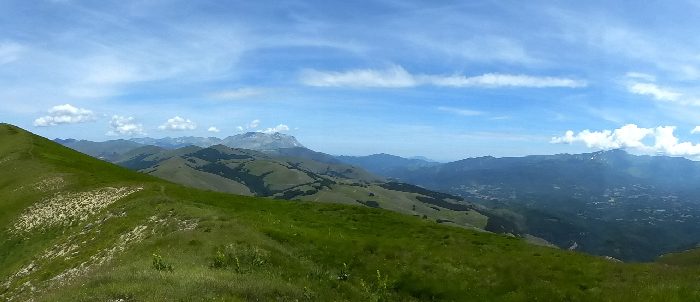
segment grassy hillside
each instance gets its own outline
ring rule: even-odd
[[[577,253],[529,245],[519,239],[447,226],[381,209],[325,203],[293,202],[230,195],[187,188],[91,158],[9,125],[0,125],[0,300],[21,301],[189,301],[212,300],[239,301],[405,301],[431,300],[454,301],[692,301],[700,299],[700,272],[697,268],[654,264],[624,264]]]
[[[666,254],[659,257],[655,262],[675,266],[688,267],[692,266],[696,267],[700,267],[700,247],[680,252]]]
[[[217,145],[206,148],[191,146],[173,150],[168,150],[153,146],[142,147],[123,154],[114,162],[131,169],[146,173],[177,183],[196,188],[243,195],[286,199],[341,203],[387,209],[436,221],[471,228],[483,229],[487,226],[490,213],[485,209],[479,209],[457,197],[430,191],[383,186],[385,182],[380,178],[359,168],[332,161],[318,161],[311,158],[322,157],[322,153],[314,152],[304,148],[281,149],[274,155],[251,150],[230,148],[222,145]],[[293,157],[299,155],[305,157]]]

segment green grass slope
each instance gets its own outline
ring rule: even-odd
[[[242,195],[294,200],[302,200],[341,203],[387,209],[401,213],[422,217],[442,223],[451,224],[469,228],[483,229],[488,225],[489,213],[487,209],[477,210],[475,205],[457,200],[461,198],[415,188],[402,191],[404,187],[382,187],[385,181],[361,169],[343,164],[321,162],[310,159],[290,157],[286,155],[279,157],[252,150],[230,148],[222,145],[217,145],[207,148],[202,148],[191,146],[173,150],[168,150],[152,146],[143,147],[124,154],[116,163],[125,167],[162,178],[169,181],[195,188]],[[308,152],[314,152],[307,149],[297,148]]]
[[[680,252],[666,254],[659,257],[656,261],[658,263],[669,265],[691,267],[700,267],[700,247]]]
[[[224,194],[187,188],[88,157],[12,126],[3,124],[0,128],[0,300],[18,301],[420,301],[697,301],[700,297],[700,269],[654,264],[623,264],[577,253],[529,245],[519,239],[448,226],[380,209],[337,204],[281,201]]]

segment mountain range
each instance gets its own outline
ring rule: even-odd
[[[190,145],[174,149],[122,140],[99,142],[68,140],[54,140],[58,142],[87,154],[139,172],[150,174],[173,182],[197,188],[241,195],[350,204],[386,209],[443,223],[472,228],[503,232],[508,232],[513,228],[508,221],[501,220],[486,208],[466,201],[460,197],[436,192],[405,184],[390,182],[385,179],[356,166],[345,164],[339,159],[333,156],[301,147],[294,137],[281,134],[248,133],[224,139],[230,144],[247,146],[251,149],[233,148],[221,144],[205,147]],[[204,142],[205,138],[186,137],[161,139],[160,142]],[[548,244],[542,240],[528,234],[520,234],[535,243]],[[153,142],[159,140],[147,139],[139,142]],[[279,142],[292,142],[290,146]],[[270,149],[278,146],[286,148]]]
[[[640,265],[622,263],[606,258],[528,244],[515,237],[440,224],[433,221],[360,205],[296,201],[292,202],[198,190],[176,184],[92,158],[11,125],[0,124],[0,274],[0,299],[10,301],[143,301],[168,300],[407,301],[454,301],[465,300],[510,301],[534,300],[543,301],[694,301],[700,291],[696,251],[667,255],[655,263]],[[392,186],[421,189],[392,182]],[[224,153],[231,150],[214,147]]]
[[[174,149],[191,145],[202,147],[208,147],[216,145],[223,145],[233,148],[237,148],[266,151],[267,150],[274,150],[282,148],[286,148],[303,147],[293,136],[287,135],[277,132],[273,133],[253,132],[249,132],[226,137],[222,139],[214,137],[180,137],[174,138],[168,137],[159,139],[149,138],[132,138],[131,141],[144,145],[152,145],[169,149]]]
[[[495,209],[504,209],[519,230],[542,238],[563,248],[573,247],[589,253],[609,256],[630,261],[648,261],[662,254],[695,247],[700,241],[697,235],[700,231],[700,163],[683,158],[662,156],[636,156],[619,149],[589,153],[502,158],[486,157],[471,158],[429,167],[394,169],[380,175],[427,188],[460,196],[470,201]]]
[[[278,137],[295,145],[302,145],[290,135],[254,133],[235,136],[248,138],[248,146],[259,150],[233,149],[223,146],[210,146],[213,150],[190,147],[172,150],[139,145],[133,141],[119,140],[96,143],[83,141],[57,141],[78,150],[136,170],[195,187],[239,194],[310,200],[332,200],[349,204],[357,203],[390,209],[407,214],[422,216],[439,221],[532,238],[539,242],[629,261],[650,261],[663,254],[695,247],[700,241],[694,234],[700,233],[700,190],[696,185],[700,180],[700,164],[686,159],[661,156],[635,156],[620,150],[603,151],[591,153],[498,158],[488,156],[441,163],[419,158],[407,158],[386,154],[363,156],[334,156],[298,146],[280,148],[266,143]],[[423,188],[448,194],[447,204],[431,199],[410,197],[411,192],[396,193],[392,182],[415,185],[411,191]],[[228,159],[227,155],[219,155],[203,160],[196,152],[241,154],[249,159]],[[211,170],[214,165],[228,165],[238,169],[227,178],[222,172]],[[454,215],[452,205],[457,204],[477,215]],[[167,140],[201,142],[204,138],[183,138]],[[379,190],[381,186],[393,188],[392,192]],[[242,170],[249,183],[241,181]],[[306,175],[311,178],[299,178],[292,175]],[[322,181],[333,183],[324,187]]]

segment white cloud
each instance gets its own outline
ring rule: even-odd
[[[566,131],[564,136],[552,138],[551,143],[563,143],[570,144],[580,142],[591,148],[604,150],[622,148],[632,151],[647,154],[661,154],[675,156],[681,156],[696,157],[700,156],[700,144],[695,144],[691,142],[680,142],[678,138],[674,135],[675,126],[661,126],[654,128],[641,128],[633,124],[628,124],[620,128],[613,130],[591,131],[587,129],[575,134],[572,130]],[[645,144],[644,139],[653,139],[653,144]]]
[[[320,87],[370,87],[393,88],[413,87],[419,84],[415,77],[400,66],[393,66],[384,70],[363,69],[359,69],[342,72],[307,70],[303,71],[301,75],[301,82],[306,85]]]
[[[627,124],[613,131],[613,135],[616,141],[619,145],[619,147],[628,148],[633,148],[642,149],[646,148],[642,140],[648,136],[654,134],[654,130],[649,128],[641,128],[636,125],[632,124]]]
[[[627,91],[634,94],[649,96],[657,101],[673,103],[678,105],[689,106],[700,106],[700,98],[690,93],[677,91],[674,89],[662,86],[655,83],[655,77],[651,75],[629,72],[625,76],[627,79]]]
[[[451,76],[425,76],[426,82],[437,86],[456,87],[481,87],[485,88],[508,87],[541,88],[578,88],[587,86],[587,82],[568,78],[552,77],[544,77],[524,75],[517,75],[492,73],[469,77],[457,75]]]
[[[252,130],[258,127],[260,123],[260,120],[256,119],[243,126],[237,126],[236,129],[240,131]]]
[[[662,101],[677,101],[683,94],[676,92],[670,90],[666,88],[663,88],[653,83],[633,83],[628,86],[628,91],[634,94],[645,95],[652,96],[654,99]]]
[[[303,71],[300,78],[302,83],[309,86],[324,87],[363,87],[398,88],[413,87],[423,85],[430,85],[442,87],[477,87],[486,88],[509,87],[540,88],[551,88],[555,87],[568,88],[578,88],[587,86],[586,81],[557,77],[542,77],[538,76],[492,73],[469,77],[460,75],[431,75],[423,74],[413,75],[400,66],[396,65],[383,70],[365,69],[350,70],[343,72],[308,70]]]
[[[565,143],[570,144],[576,142],[583,142],[586,146],[590,148],[603,149],[610,149],[619,148],[619,145],[614,142],[614,138],[612,136],[612,132],[608,130],[597,132],[592,132],[589,130],[584,130],[577,134],[570,130],[566,131],[565,135],[561,137],[556,137],[552,138],[551,143]]]
[[[251,129],[253,128],[257,128],[259,126],[260,122],[260,120],[256,119],[252,121],[247,125],[247,128]]]
[[[691,134],[700,133],[700,126],[698,126],[694,127],[691,131]]]
[[[113,115],[111,119],[110,124],[111,130],[106,134],[111,136],[124,135],[130,136],[139,135],[144,135],[146,134],[143,128],[142,124],[136,123],[134,117],[128,117],[116,115]]]
[[[263,89],[246,87],[245,88],[241,88],[230,90],[221,91],[210,94],[209,97],[216,99],[223,100],[236,100],[249,98],[263,94]]]
[[[220,131],[221,130],[216,127],[212,126],[207,129],[208,132],[216,133],[219,133]]]
[[[35,119],[34,126],[42,127],[59,125],[62,124],[71,124],[88,122],[95,120],[95,115],[91,110],[75,107],[69,104],[65,104],[61,105],[55,106],[48,110],[48,115]]]
[[[437,107],[438,110],[447,112],[463,116],[474,116],[483,115],[484,113],[480,111],[465,109],[449,107]]]
[[[167,120],[164,124],[157,127],[162,130],[174,130],[179,131],[188,130],[192,130],[196,129],[196,125],[193,121],[177,116]]]
[[[624,75],[628,78],[633,79],[643,80],[649,82],[654,82],[656,79],[656,77],[652,75],[644,73],[636,72],[628,72]]]
[[[290,130],[289,126],[288,126],[284,124],[280,124],[275,127],[265,129],[260,131],[260,132],[268,134],[276,133],[279,132],[288,131]]]

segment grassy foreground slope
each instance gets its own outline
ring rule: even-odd
[[[195,190],[166,182],[88,157],[12,126],[1,124],[0,129],[0,300],[71,301],[188,301],[211,300],[240,301],[404,301],[427,300],[464,301],[691,301],[700,299],[700,269],[653,264],[624,264],[576,253],[529,245],[518,239],[443,225],[379,209],[335,204],[280,201]]]

